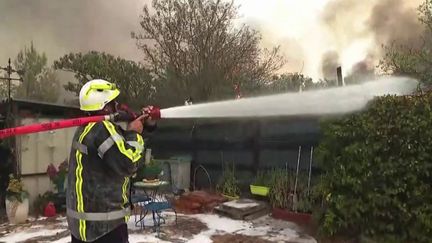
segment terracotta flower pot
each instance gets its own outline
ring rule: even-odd
[[[18,224],[26,222],[27,218],[28,218],[29,206],[29,201],[27,198],[22,201],[24,202],[20,202],[17,200],[10,200],[6,199],[5,204],[6,202],[6,210],[8,219],[11,225],[12,224]]]
[[[280,219],[288,221],[294,222],[301,225],[309,225],[312,221],[312,214],[293,212],[286,209],[274,208],[273,207],[272,213],[272,217],[277,218],[275,219]]]

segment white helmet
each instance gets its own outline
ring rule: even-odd
[[[79,96],[80,109],[84,111],[98,111],[104,109],[105,105],[116,98],[120,93],[115,84],[109,82],[104,80],[99,79],[95,79],[88,82],[81,88]]]

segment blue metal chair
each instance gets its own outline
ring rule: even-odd
[[[140,212],[140,216],[138,220],[137,218],[137,214],[133,215],[135,216],[135,223],[136,227],[140,227],[138,225],[140,224],[141,229],[144,229],[145,225],[144,224],[144,218],[147,213],[145,208],[148,203],[152,201],[152,199],[146,195],[138,195],[134,194],[133,196],[131,193],[131,197],[130,201],[132,209],[138,204],[141,208]]]
[[[160,232],[161,220],[162,219],[164,225],[165,220],[161,214],[163,211],[172,210],[175,215],[175,222],[177,225],[177,214],[175,209],[173,206],[171,201],[167,199],[166,195],[159,195],[152,199],[152,200],[145,205],[145,209],[152,212],[153,219],[154,225],[154,232],[157,232],[159,237]],[[162,168],[163,173],[159,177],[160,180],[169,182],[169,185],[166,186],[171,190],[166,190],[160,189],[159,194],[161,191],[167,193],[176,193],[178,192],[174,189],[175,187],[172,181],[171,170],[171,165],[167,162],[162,162]]]

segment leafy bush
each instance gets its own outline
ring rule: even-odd
[[[222,177],[219,183],[217,184],[216,189],[219,192],[228,196],[236,197],[240,195],[240,189],[237,180],[235,176],[235,169],[234,162],[231,167],[229,164],[225,164]]]
[[[293,204],[295,204],[297,200],[294,200],[295,177],[295,173],[291,170],[281,169],[283,168],[272,169],[274,170],[271,173],[271,178],[269,196],[271,206],[275,208],[289,209],[290,211],[293,207]]]
[[[295,191],[295,182],[296,172],[291,170],[282,169],[273,169],[270,176],[271,178],[269,195],[270,205],[274,208],[280,208],[284,209],[293,210],[296,212],[311,213],[312,209],[312,199],[307,189],[308,174],[304,172],[299,172],[297,179],[297,187]]]
[[[68,164],[67,160],[65,160],[59,165],[57,169],[54,164],[50,163],[47,168],[47,174],[55,186],[56,190],[59,192],[63,192],[64,190],[64,183],[68,173]]]
[[[42,195],[39,194],[35,200],[34,199],[33,208],[34,210],[36,215],[42,215],[44,214],[44,210],[46,206],[49,202],[51,202],[55,201],[55,194],[49,190]]]
[[[252,185],[259,186],[264,186],[268,187],[270,185],[271,181],[271,179],[272,173],[268,171],[258,171],[256,177],[255,176],[253,183],[252,181]]]
[[[270,203],[273,208],[281,208],[283,209],[288,208],[292,208],[292,201],[290,198],[291,192],[294,187],[293,182],[290,178],[290,174],[284,169],[273,169],[272,174],[269,193],[269,197]]]
[[[150,164],[144,164],[138,168],[138,171],[137,171],[135,180],[140,181],[143,179],[154,180],[152,179],[157,179],[161,172],[162,172],[162,168],[161,163],[160,161],[155,160],[152,158],[149,163]]]
[[[432,94],[398,97],[392,96],[379,97],[373,101],[367,111],[333,121],[324,122],[322,128],[324,135],[318,150],[318,160],[324,172],[317,189],[324,200],[325,207],[320,219],[322,232],[329,235],[340,234],[348,234],[352,236],[362,236],[376,239],[380,242],[429,242],[432,236],[432,114],[431,110]]]

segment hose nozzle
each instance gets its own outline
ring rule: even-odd
[[[161,117],[160,108],[158,107],[152,106],[150,106],[145,109],[145,113],[149,115],[153,120],[157,120],[161,119]]]

